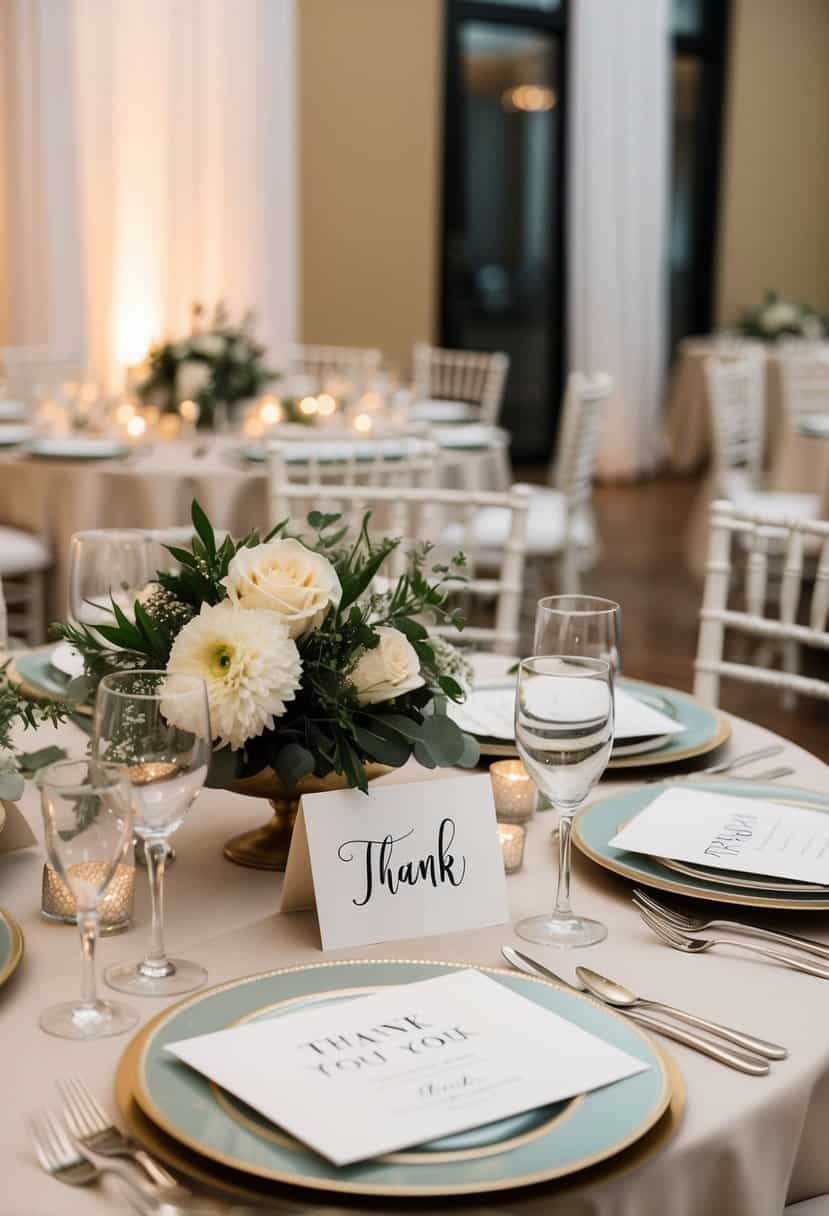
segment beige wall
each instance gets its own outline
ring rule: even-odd
[[[721,217],[717,317],[720,324],[731,323],[743,308],[754,304],[768,287],[795,296],[829,313],[829,2],[822,0],[735,0],[732,35]]]
[[[380,346],[390,363],[402,371],[407,370],[413,340],[434,338],[437,296],[441,105],[441,0],[299,0],[300,282],[302,339],[309,342]]]

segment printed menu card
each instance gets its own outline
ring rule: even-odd
[[[829,814],[819,809],[812,810],[780,803],[676,788],[660,794],[610,841],[611,847],[732,871],[829,884]]]
[[[515,689],[511,687],[474,689],[463,704],[450,704],[447,712],[461,728],[477,736],[508,739],[514,739],[514,717]],[[617,685],[615,689],[615,738],[620,741],[643,737],[657,737],[682,733],[685,726]]]
[[[335,1164],[341,1166],[471,1128],[565,1099],[645,1071],[648,1065],[479,972],[462,969],[431,979],[390,987],[346,1002],[338,1001],[166,1045],[167,1050],[232,1093]]]

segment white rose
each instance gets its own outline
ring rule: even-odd
[[[190,359],[181,363],[176,374],[176,396],[179,401],[195,399],[207,386],[211,375],[209,366],[202,361]]]
[[[209,333],[196,336],[193,340],[193,349],[202,354],[209,357],[216,357],[222,354],[225,348],[226,340],[224,336],[220,334],[212,334]]]
[[[364,705],[380,703],[402,695],[422,686],[425,682],[420,673],[419,659],[412,645],[402,632],[387,626],[378,626],[375,631],[380,637],[379,645],[372,649],[364,649],[351,673],[351,680],[357,690],[359,704]]]
[[[275,540],[250,548],[241,548],[230,562],[224,583],[230,599],[241,608],[266,609],[280,614],[288,629],[290,638],[295,639],[316,628],[322,623],[330,608],[339,604],[343,592],[334,568],[326,558],[308,549],[297,540],[289,538]]]

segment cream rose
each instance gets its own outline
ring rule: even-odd
[[[361,705],[375,704],[395,698],[422,686],[425,682],[421,675],[418,656],[410,642],[400,631],[388,626],[378,626],[375,631],[380,637],[379,645],[372,649],[364,649],[351,673],[351,680],[357,690],[358,700]]]
[[[176,373],[176,396],[178,400],[194,400],[208,384],[211,374],[209,366],[200,360],[187,359],[180,364]]]
[[[241,548],[230,562],[224,583],[230,599],[241,608],[266,609],[278,613],[286,625],[291,638],[295,639],[320,626],[330,608],[339,604],[343,592],[334,568],[326,558],[309,550],[295,538],[274,540],[251,548]]]

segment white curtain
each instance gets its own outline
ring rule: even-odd
[[[615,392],[605,408],[600,433],[597,468],[599,477],[625,479],[652,472],[660,461],[663,445],[661,420],[666,350],[667,263],[666,224],[668,182],[670,41],[667,0],[577,0],[571,5],[568,32],[568,324],[569,368],[611,373]]]
[[[46,344],[85,351],[89,374],[119,388],[125,367],[141,359],[153,340],[186,332],[194,300],[210,308],[222,299],[237,316],[252,306],[257,312],[257,335],[273,349],[295,338],[297,307],[297,255],[295,69],[295,0],[2,0],[0,63],[8,103],[0,116],[0,241],[6,290],[0,313],[6,344]]]

